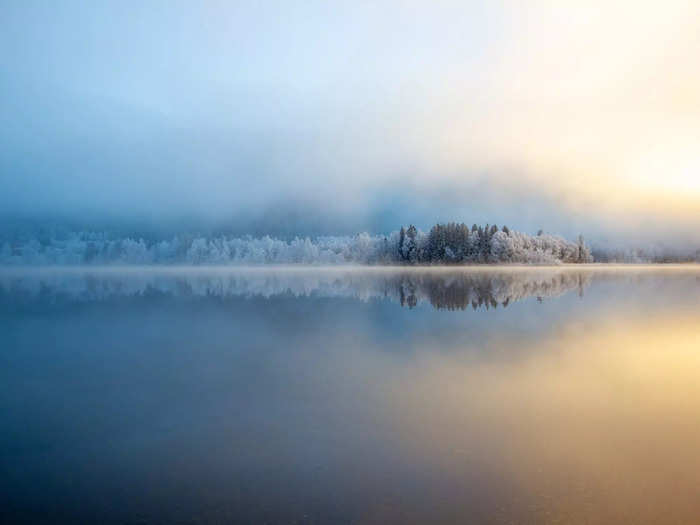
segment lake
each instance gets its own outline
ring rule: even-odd
[[[295,524],[316,523],[399,524],[422,523],[623,524],[696,522],[700,513],[700,266],[565,266],[561,267],[385,268],[116,268],[6,269],[0,271],[0,519],[6,523],[248,523]]]

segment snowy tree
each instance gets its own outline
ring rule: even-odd
[[[546,264],[591,262],[593,258],[582,237],[573,243],[559,237],[543,233],[535,237],[503,227],[474,225],[470,228],[463,223],[435,224],[427,234],[412,225],[384,236],[361,233],[354,236],[298,237],[288,241],[269,237],[212,237],[180,235],[169,240],[151,241],[129,238],[111,238],[102,232],[79,232],[63,234],[59,237],[42,239],[30,238],[0,244],[0,263],[4,265],[39,264],[77,265],[82,264],[211,264],[223,265],[294,264],[453,264],[506,263],[531,263]],[[662,252],[655,254],[637,252],[625,254],[626,259],[637,258],[662,257]],[[694,259],[692,253],[686,260]]]

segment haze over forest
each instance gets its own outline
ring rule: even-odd
[[[274,237],[290,242],[296,237],[388,235],[403,223],[427,232],[435,223],[500,224],[535,237],[539,229],[574,241],[582,233],[594,252],[633,255],[639,252],[694,257],[700,245],[700,133],[699,4],[695,2],[539,2],[244,2],[29,2],[4,2],[0,19],[0,136],[0,241],[11,244],[47,235],[58,238],[72,232],[158,242],[187,234],[209,238]]]

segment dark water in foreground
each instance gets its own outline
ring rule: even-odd
[[[1,270],[0,279],[0,521],[7,523],[580,523],[696,523],[700,514],[700,267],[425,270],[358,269],[226,270]]]

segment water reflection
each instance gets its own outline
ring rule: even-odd
[[[135,269],[106,269],[100,270],[60,269],[15,272],[9,271],[0,274],[0,292],[17,299],[46,301],[50,298],[79,301],[102,301],[121,296],[141,296],[159,293],[181,298],[211,296],[223,298],[258,296],[268,298],[286,295],[297,297],[352,298],[365,301],[381,298],[387,298],[411,309],[422,303],[428,303],[437,309],[457,310],[506,307],[513,302],[532,297],[542,300],[573,292],[582,297],[591,279],[591,273],[586,271],[541,269],[432,269],[383,269],[361,268],[339,269],[205,269],[201,270]]]
[[[250,270],[93,270],[4,272],[0,284],[0,523],[356,523],[360,524],[567,523],[694,523],[700,513],[700,351],[700,268],[567,268],[395,270],[372,269]],[[474,307],[468,316],[444,310]]]

